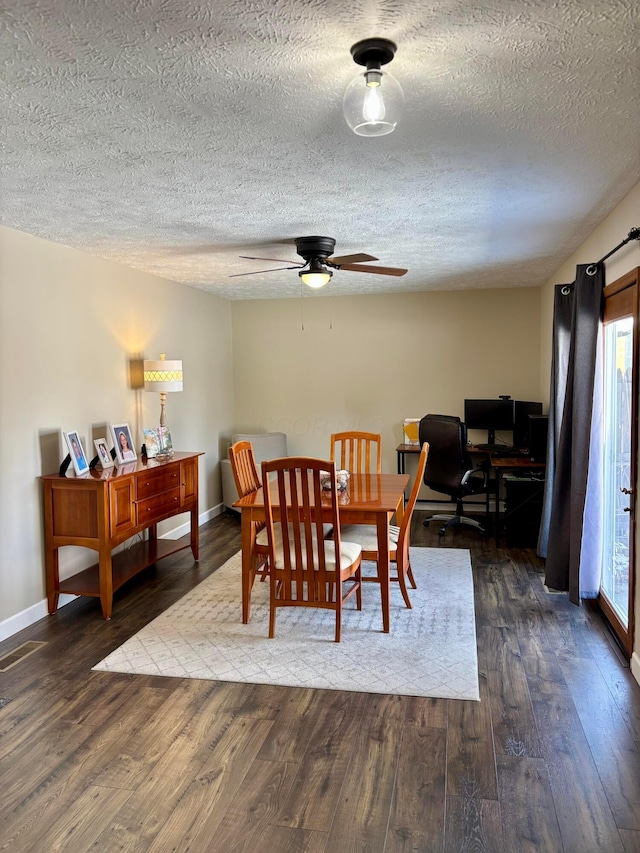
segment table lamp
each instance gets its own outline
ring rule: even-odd
[[[165,417],[166,395],[169,392],[183,391],[183,373],[181,360],[166,360],[164,352],[158,360],[144,360],[144,390],[159,393],[161,406],[160,417],[159,443],[160,447],[160,456],[172,455],[173,450],[163,450],[164,432],[166,425]]]

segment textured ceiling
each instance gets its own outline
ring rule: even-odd
[[[299,295],[295,270],[229,279],[229,275],[272,266],[238,258],[244,254],[297,260],[293,237],[318,234],[335,237],[337,255],[362,251],[377,256],[384,265],[409,267],[403,279],[338,270],[333,278],[333,294],[346,294],[539,285],[557,268],[640,179],[640,17],[636,0],[431,0],[350,0],[4,0],[0,13],[0,88],[4,145],[1,208],[2,224],[229,298],[267,298]],[[388,69],[401,82],[406,98],[405,118],[392,135],[371,140],[350,133],[341,111],[343,91],[359,69],[349,56],[352,43],[373,35],[396,40],[399,51]]]

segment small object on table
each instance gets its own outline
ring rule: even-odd
[[[346,489],[350,476],[350,472],[344,469],[336,470],[336,486],[338,491],[342,491]],[[331,486],[330,481],[330,475],[327,473],[320,473],[320,479],[321,485],[324,490],[330,490]]]

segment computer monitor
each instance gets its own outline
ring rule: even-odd
[[[513,430],[514,413],[513,400],[509,399],[465,399],[464,404],[464,419],[467,429],[488,430],[488,445],[495,445],[495,432],[501,430]]]
[[[543,406],[541,402],[532,402],[515,400],[514,405],[513,445],[517,448],[530,448],[530,432],[529,415],[542,415]]]

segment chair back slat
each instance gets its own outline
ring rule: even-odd
[[[368,432],[356,431],[350,431],[331,434],[331,460],[336,462],[339,455],[339,467],[354,473],[381,473],[381,435]]]
[[[231,445],[229,449],[229,457],[234,478],[239,497],[243,497],[257,490],[261,487],[261,483],[251,442],[243,440]]]

